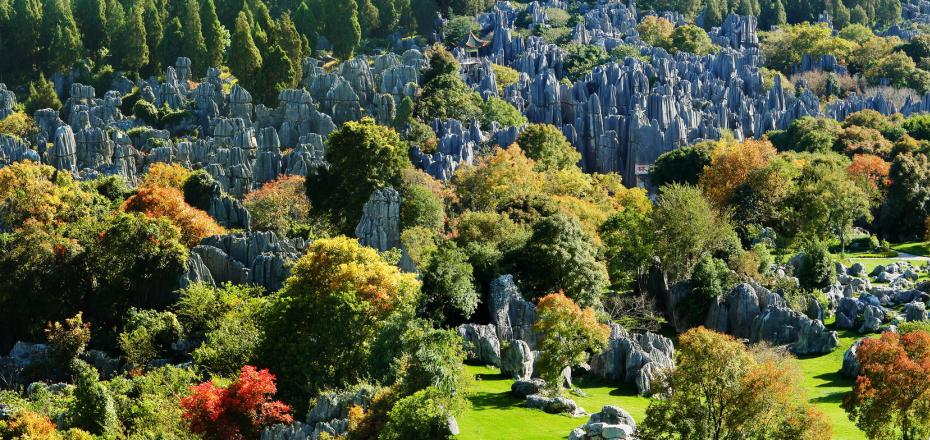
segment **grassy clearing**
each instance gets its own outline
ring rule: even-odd
[[[468,365],[466,370],[476,378],[470,398],[471,407],[458,418],[461,434],[458,438],[464,440],[528,439],[548,440],[565,438],[572,429],[585,423],[588,418],[573,418],[562,415],[553,415],[522,407],[523,402],[510,394],[511,379],[500,374],[498,368]],[[851,390],[854,381],[841,376],[838,372],[842,365],[843,355],[859,336],[853,332],[840,332],[840,345],[834,352],[821,356],[799,359],[802,376],[801,384],[809,401],[825,413],[833,428],[833,438],[854,440],[866,438],[847,417],[840,405],[845,394]],[[625,408],[639,423],[644,419],[649,399],[637,395],[632,387],[619,388],[601,383],[582,383],[580,387],[587,393],[588,397],[569,396],[589,412],[596,412],[603,406],[609,404]]]
[[[522,407],[523,401],[510,394],[511,379],[500,374],[498,368],[478,366],[466,366],[468,373],[477,376],[470,399],[471,407],[457,419],[462,433],[457,437],[462,440],[484,440],[507,439],[544,440],[566,438],[569,432],[587,421],[587,417],[575,418],[563,415],[553,415],[537,410]],[[649,399],[636,395],[635,389],[631,387],[618,388],[599,384],[581,382],[580,387],[589,397],[569,396],[589,412],[599,411],[604,405],[615,405],[625,409],[638,421],[643,420]]]
[[[920,256],[930,256],[930,245],[928,245],[928,242],[913,242],[909,243],[903,243],[891,246],[893,250],[909,254]]]

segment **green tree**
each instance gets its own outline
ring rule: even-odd
[[[146,27],[146,41],[150,52],[149,61],[149,65],[147,69],[149,73],[158,71],[161,65],[160,57],[161,51],[161,42],[165,33],[165,28],[162,16],[155,1],[155,0],[144,0],[143,15]]]
[[[142,310],[131,308],[119,337],[119,345],[130,364],[138,368],[144,368],[153,360],[160,357],[170,358],[171,346],[183,337],[183,329],[177,318],[173,313],[166,311]]]
[[[328,387],[346,386],[355,383],[366,374],[371,345],[389,314],[411,309],[420,286],[414,275],[401,273],[396,267],[388,263],[373,249],[360,246],[356,240],[345,237],[317,240],[310,245],[306,254],[296,262],[286,285],[273,297],[264,327],[266,335],[258,359],[278,375],[281,395],[295,404],[298,413],[306,409],[306,395]]]
[[[908,241],[922,238],[925,234],[925,225],[924,221],[930,214],[930,161],[925,154],[901,154],[896,157],[892,163],[889,173],[890,183],[885,201],[880,210],[879,225],[884,235],[892,240],[901,241]]]
[[[255,83],[257,82],[260,70],[262,68],[263,60],[252,36],[252,30],[244,12],[240,12],[236,20],[235,31],[232,37],[228,62],[230,70],[243,84],[248,89],[254,89]]]
[[[619,290],[627,290],[633,288],[636,281],[643,278],[654,254],[655,238],[652,220],[647,213],[632,208],[628,208],[610,216],[599,229],[600,236],[604,244],[609,277],[613,286]]]
[[[29,87],[29,94],[24,104],[26,113],[32,115],[38,110],[48,108],[55,110],[59,110],[62,104],[58,97],[53,84],[45,78],[44,74],[40,74],[39,79],[34,82],[30,82]]]
[[[507,257],[513,268],[513,274],[530,298],[538,298],[548,293],[562,291],[583,306],[592,307],[599,304],[601,294],[607,289],[609,282],[605,265],[596,259],[597,251],[592,239],[583,232],[577,220],[562,214],[557,214],[541,220],[534,225],[532,235],[524,246],[514,251]]]
[[[121,64],[121,66],[133,71],[137,71],[149,63],[149,48],[146,41],[146,30],[144,20],[144,12],[141,4],[137,4],[128,11],[122,25],[112,45],[114,54]]]
[[[437,10],[437,5],[435,0],[411,0],[411,8],[415,18],[416,26],[418,33],[422,36],[429,36],[434,30],[434,26]]]
[[[702,327],[681,334],[676,352],[676,369],[664,372],[653,384],[653,392],[663,398],[652,399],[646,413],[646,418],[637,430],[637,436],[645,440],[676,438],[702,439],[761,438],[784,438],[827,439],[831,437],[831,428],[824,415],[807,402],[799,385],[799,374],[795,359],[763,347],[752,351],[734,338],[707,330]]]
[[[593,309],[589,308],[583,309],[562,293],[552,293],[541,298],[537,306],[537,318],[532,328],[542,335],[538,345],[542,353],[537,366],[540,376],[546,383],[547,391],[554,396],[560,395],[563,387],[562,370],[579,365],[587,360],[589,352],[596,354],[606,348],[610,331],[609,326],[599,323]]]
[[[431,191],[426,186],[417,184],[408,184],[404,190],[402,196],[402,201],[400,211],[400,223],[402,230],[419,226],[424,227],[432,231],[440,231],[443,227],[445,223],[445,216],[444,207],[442,201]]]
[[[379,13],[379,34],[387,34],[394,31],[398,26],[400,19],[400,15],[395,0],[372,0]]]
[[[656,251],[669,275],[669,281],[677,281],[688,277],[694,265],[704,257],[726,248],[735,238],[735,233],[731,224],[724,214],[715,209],[697,188],[685,185],[674,184],[661,187],[656,207],[652,212],[652,217],[656,230]]]
[[[325,21],[323,25],[323,33],[333,46],[333,55],[344,60],[352,58],[355,50],[359,45],[362,36],[357,0],[323,0],[323,13]]]
[[[320,8],[315,8],[312,13],[310,4],[314,4],[318,6],[318,1],[310,0],[301,2],[295,13],[294,19],[295,25],[299,33],[307,39],[310,51],[315,53],[317,44],[317,36],[319,32],[321,24],[319,22],[318,16],[320,13]]]
[[[327,140],[326,159],[331,167],[307,178],[307,194],[312,206],[329,216],[336,227],[345,233],[351,233],[361,217],[363,205],[375,190],[387,187],[401,188],[402,171],[411,166],[408,154],[408,147],[394,130],[377,124],[370,117],[358,121],[348,122],[332,133]]]
[[[166,26],[164,32],[164,36],[160,42],[159,51],[160,63],[164,66],[173,66],[177,58],[184,56],[183,47],[185,37],[181,21],[178,17],[174,17]]]
[[[655,187],[659,187],[673,183],[697,185],[701,174],[705,166],[709,165],[711,161],[711,152],[715,143],[709,142],[678,148],[660,155],[650,170],[649,183]]]
[[[84,46],[92,53],[109,46],[110,40],[107,30],[107,17],[106,4],[104,0],[76,0],[74,3],[74,16],[77,25],[83,38]]]
[[[472,273],[473,269],[467,258],[466,254],[450,241],[443,241],[433,255],[429,263],[423,270],[423,299],[420,305],[420,315],[432,318],[437,322],[454,325],[465,321],[476,311],[479,300],[479,295],[475,288]]]
[[[796,275],[801,287],[807,289],[822,289],[835,283],[837,276],[835,263],[829,251],[824,243],[815,241],[807,244],[798,261],[796,268]]]
[[[257,76],[257,84],[254,85],[252,92],[254,99],[258,102],[264,103],[270,106],[276,106],[279,91],[290,87],[295,77],[295,73],[288,54],[279,45],[275,44],[271,48],[264,52],[263,60],[260,72]]]
[[[673,53],[679,51],[691,53],[698,55],[704,55],[715,52],[717,48],[711,41],[709,37],[705,31],[699,27],[689,24],[675,28],[671,35],[671,50]]]
[[[69,425],[83,429],[95,435],[105,435],[114,433],[118,422],[114,402],[112,397],[104,384],[99,381],[98,372],[94,367],[80,360],[76,360],[73,367],[76,372],[74,398],[69,411]]]
[[[39,51],[42,46],[36,43],[42,41],[43,32],[43,6],[41,0],[12,0],[8,30],[7,55],[12,60],[18,60],[11,65],[18,74],[30,74],[40,64]]]
[[[581,157],[577,151],[558,128],[549,124],[530,124],[518,137],[516,141],[527,156],[535,161],[535,170],[540,171],[563,169],[576,166]]]
[[[201,7],[201,16],[203,33],[206,50],[206,66],[218,68],[224,64],[226,48],[230,43],[229,32],[224,28],[220,22],[216,12],[216,8],[213,0],[202,0]]]
[[[486,100],[480,102],[481,115],[480,120],[482,127],[490,130],[495,122],[502,127],[517,127],[527,123],[527,118],[509,102],[495,96],[491,96]]]
[[[424,85],[415,109],[417,115],[421,120],[444,119],[456,119],[465,121],[481,118],[483,102],[480,95],[469,87],[459,76],[460,65],[449,52],[439,45],[434,45],[429,52],[430,67],[423,73],[422,80]]]
[[[371,36],[380,26],[380,14],[376,6],[372,2],[371,0],[356,0],[358,7],[358,19],[362,35],[367,36]]]
[[[65,0],[48,0],[44,8],[43,38],[41,41],[46,52],[44,68],[52,72],[67,72],[82,55],[83,49],[80,32],[74,19],[69,2]],[[34,45],[35,41],[30,43]]]
[[[641,39],[648,45],[658,47],[667,47],[670,42],[671,35],[674,29],[674,25],[667,19],[650,15],[643,18],[637,27]]]

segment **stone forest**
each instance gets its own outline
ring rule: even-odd
[[[593,440],[930,439],[930,0],[0,0],[0,439],[406,440],[545,439]]]

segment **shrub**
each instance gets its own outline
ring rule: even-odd
[[[490,129],[493,123],[496,123],[503,127],[519,126],[527,123],[526,117],[510,103],[500,98],[492,96],[480,104],[481,114],[480,120],[483,128]]]
[[[78,312],[74,317],[65,320],[64,325],[60,322],[51,323],[46,327],[45,332],[48,341],[51,348],[54,359],[59,367],[70,366],[71,362],[79,356],[85,349],[90,340],[91,335],[89,323],[84,323],[82,317],[82,313]]]
[[[257,438],[263,427],[278,423],[290,423],[294,420],[290,413],[290,407],[279,401],[271,400],[276,392],[275,377],[267,369],[259,370],[251,366],[243,366],[239,377],[226,388],[220,387],[211,382],[207,382],[191,387],[192,394],[181,399],[181,405],[184,410],[184,418],[190,426],[191,431],[202,436],[208,440],[241,439]]]
[[[25,111],[28,115],[34,115],[36,111],[43,109],[49,108],[57,111],[61,108],[62,104],[55,91],[53,83],[46,80],[44,75],[40,74],[38,80],[29,84],[29,94],[24,103]]]
[[[183,328],[174,314],[166,311],[162,312],[151,310],[141,310],[133,308],[129,310],[128,317],[122,331],[119,336],[119,344],[131,364],[137,367],[144,367],[151,361],[158,357],[165,357],[169,355],[172,344],[179,340],[183,335]]]
[[[430,440],[449,439],[453,438],[448,429],[448,422],[451,412],[446,408],[442,394],[436,389],[431,387],[420,391],[397,402],[388,413],[388,418],[383,430],[378,438],[386,440]]]
[[[27,409],[21,409],[10,418],[4,421],[0,421],[0,438],[8,439],[39,440],[64,440],[62,434],[56,430],[55,424],[46,416]]]
[[[114,401],[108,390],[99,380],[96,369],[83,361],[75,360],[72,367],[76,372],[74,399],[68,414],[70,425],[87,431],[92,434],[103,435],[114,433],[118,424]]]
[[[578,79],[591,72],[592,69],[610,61],[610,57],[604,47],[598,45],[588,44],[583,45],[579,44],[571,44],[566,49],[566,55],[564,63],[565,70],[570,78],[574,79]]]
[[[127,212],[140,212],[151,218],[165,218],[175,225],[181,232],[181,240],[187,247],[192,247],[200,243],[203,238],[224,233],[225,229],[204,211],[192,207],[185,202],[181,191],[172,187],[150,186],[143,186],[136,194],[125,201],[120,209]]]
[[[34,120],[26,114],[21,112],[16,112],[0,120],[0,134],[12,135],[25,140],[33,139],[34,136],[38,134],[38,128]]]
[[[492,64],[492,68],[494,72],[496,82],[500,92],[503,92],[504,89],[509,86],[516,83],[519,79],[519,72],[509,67],[497,64]]]
[[[535,170],[542,171],[553,169],[562,169],[576,166],[581,158],[580,154],[557,127],[547,124],[530,124],[518,137],[516,142],[529,158],[535,161]]]
[[[804,251],[799,261],[796,274],[801,286],[806,289],[818,289],[826,287],[834,283],[837,276],[833,259],[824,243],[812,243],[805,247]]]
[[[468,319],[476,311],[479,300],[479,295],[475,288],[472,273],[472,266],[468,262],[466,254],[450,241],[443,241],[429,260],[429,264],[422,268],[423,294],[423,299],[420,305],[422,315],[431,317],[441,323],[458,323]]]
[[[286,176],[265,184],[261,188],[246,195],[243,200],[243,205],[249,210],[252,228],[256,230],[268,230],[273,231],[280,237],[288,236],[292,230],[300,225],[308,225],[311,221],[311,207],[305,191],[306,185],[305,178],[301,176]]]
[[[186,181],[191,177],[191,172],[185,168],[178,164],[174,163],[169,164],[165,163],[156,163],[149,166],[143,178],[142,187],[155,187],[172,188],[182,190]]]
[[[209,210],[212,197],[215,191],[219,186],[213,177],[205,170],[197,170],[190,173],[182,185],[182,189],[185,201],[192,206],[198,209],[205,211]]]
[[[191,438],[192,435],[182,417],[183,410],[179,403],[180,398],[189,395],[191,385],[197,382],[198,375],[195,369],[170,365],[149,370],[143,375],[129,377],[119,376],[109,381],[109,387],[114,399],[119,418],[125,425],[126,431],[133,438],[157,438],[174,439]]]
[[[433,231],[439,231],[443,228],[445,221],[445,215],[443,203],[436,195],[425,186],[416,184],[411,184],[406,186],[402,198],[400,213],[400,223],[402,230],[415,227],[423,227]]]
[[[159,116],[158,109],[150,102],[140,99],[133,106],[132,113],[136,118],[140,119],[148,125],[151,126],[158,126],[159,120]]]

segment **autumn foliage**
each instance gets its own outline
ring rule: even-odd
[[[874,439],[901,438],[906,440],[927,438],[930,434],[930,360],[930,333],[918,331],[902,335],[886,331],[880,338],[866,338],[856,353],[860,364],[860,373],[852,393],[845,398],[844,406],[850,417],[869,437]]]
[[[724,206],[730,201],[736,188],[747,180],[751,171],[765,166],[777,153],[775,147],[767,140],[747,140],[741,143],[732,142],[723,142],[714,150],[710,164],[706,166],[700,178],[700,184],[707,198],[718,206]]]
[[[151,165],[144,177],[142,187],[161,187],[174,188],[181,190],[185,182],[191,174],[190,171],[177,164],[156,163]]]
[[[535,331],[543,335],[539,346],[543,354],[539,361],[540,375],[546,382],[550,392],[557,394],[561,392],[561,372],[564,368],[581,364],[586,360],[588,352],[598,353],[606,347],[611,330],[607,325],[599,323],[593,309],[580,307],[563,292],[547,294],[539,300],[537,307],[538,318],[534,326]]]
[[[140,212],[151,218],[165,218],[171,221],[181,232],[181,240],[186,246],[191,247],[196,246],[205,237],[224,233],[226,231],[216,221],[205,212],[188,205],[184,200],[182,192],[178,189],[170,187],[152,186],[143,186],[136,194],[125,201],[122,206],[123,210],[129,212]]]
[[[870,154],[856,154],[853,159],[847,170],[851,177],[855,180],[866,184],[871,191],[878,191],[886,188],[889,183],[890,164],[878,156]]]
[[[275,378],[267,369],[259,370],[252,366],[244,366],[241,371],[240,377],[226,388],[219,387],[210,381],[191,387],[191,395],[183,398],[180,403],[184,411],[183,417],[192,431],[207,440],[232,440],[257,438],[263,427],[278,423],[291,423],[293,419],[290,407],[282,402],[271,400],[276,391]]]

